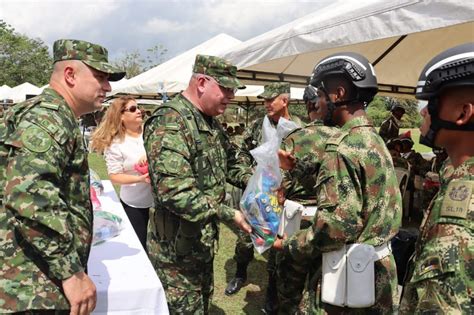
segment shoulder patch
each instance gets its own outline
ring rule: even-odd
[[[54,110],[58,110],[59,109],[59,105],[47,102],[41,102],[39,106],[42,107]]]
[[[335,151],[342,141],[349,133],[347,132],[337,132],[327,140],[326,145],[326,151]]]
[[[30,151],[39,153],[46,152],[51,147],[52,143],[52,139],[48,133],[40,127],[33,125],[25,129],[21,136],[21,140],[24,146]]]
[[[442,205],[440,216],[456,217],[459,218],[466,219],[469,211],[473,211],[474,209],[473,191],[474,185],[474,181],[456,180],[450,182],[443,200]]]

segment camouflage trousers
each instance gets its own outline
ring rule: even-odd
[[[240,230],[234,230],[237,236],[236,245],[235,243],[234,259],[237,264],[248,265],[254,258],[254,247],[250,235],[244,232]]]
[[[468,292],[469,289],[462,285],[463,281],[455,277],[443,275],[442,277],[428,279],[413,283],[407,283],[404,288],[400,306],[399,314],[419,314],[423,313],[436,314],[474,314],[474,307],[472,303],[473,296],[470,297],[466,294],[457,294],[455,290],[464,287],[460,292]]]
[[[176,256],[174,242],[162,241],[153,233],[154,229],[150,229],[148,235],[148,240],[147,245],[149,258],[164,288],[170,314],[208,314],[213,293],[213,261],[214,257],[213,252],[194,252],[187,256]]]
[[[176,268],[160,268],[156,269],[157,274],[161,281],[165,291],[170,314],[194,314],[198,315],[205,314],[209,314],[210,307],[213,293],[213,262],[209,264],[203,265],[196,269],[196,272],[206,275],[207,276],[200,280],[202,281],[200,289],[192,288],[185,288],[185,285],[181,284],[177,284],[174,280],[176,272]],[[195,282],[195,279],[188,279],[192,282]]]
[[[396,311],[398,303],[398,285],[395,261],[392,255],[374,262],[375,276],[375,303],[372,307],[366,308],[350,308],[340,307],[324,303],[321,300],[321,277],[319,274],[318,278],[311,282],[315,284],[311,289],[315,291],[310,292],[310,305],[307,314],[382,314],[392,314]]]
[[[279,306],[279,314],[296,314],[300,311],[302,311],[302,302],[305,289],[313,293],[315,289],[311,290],[314,286],[311,282],[321,277],[320,259],[316,259],[304,261],[297,261],[292,257],[284,252],[277,252],[277,283]],[[305,302],[307,302],[307,295],[305,295]]]

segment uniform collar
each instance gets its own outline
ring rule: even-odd
[[[457,179],[469,177],[474,178],[474,155],[456,168],[454,167],[449,159],[445,161],[445,166],[440,172],[440,177],[443,184],[447,183],[454,179]]]
[[[197,109],[191,101],[186,98],[183,94],[179,94],[177,97],[179,98],[179,101],[189,109],[190,109],[194,116],[196,121],[196,124],[199,130],[206,131],[212,131],[210,130],[214,128],[215,123],[215,119],[211,116],[211,124],[210,126],[204,117],[204,114]]]
[[[341,127],[341,130],[349,130],[358,127],[367,126],[371,127],[373,126],[372,124],[365,115],[363,116],[359,116],[352,119],[346,123]]]

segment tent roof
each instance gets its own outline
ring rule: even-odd
[[[248,83],[266,82],[283,80],[304,86],[316,63],[329,54],[346,51],[358,52],[365,56],[374,64],[381,90],[391,95],[413,95],[420,71],[433,56],[450,47],[474,40],[474,6],[471,0],[436,0],[432,1],[414,0],[360,0],[358,1],[340,1],[313,13],[244,42],[221,56],[239,66],[239,77]]]
[[[26,95],[37,95],[41,93],[42,89],[28,82],[26,82],[12,88],[9,92],[5,94],[5,98],[12,99],[15,103],[18,102],[24,101],[26,99]]]
[[[122,80],[114,84],[111,94],[124,93],[145,95],[148,94],[155,94],[164,92],[171,93],[176,93],[184,90],[187,86],[191,77],[193,65],[197,54],[219,55],[242,42],[226,34],[220,34],[203,43],[153,68],[128,80]]]

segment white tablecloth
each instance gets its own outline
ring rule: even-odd
[[[110,181],[103,180],[104,191],[99,197],[103,210],[111,212],[122,217],[124,228],[118,236],[98,245],[92,247],[88,263],[88,273],[97,288],[97,305],[94,314],[169,314],[163,287],[128,219]]]

